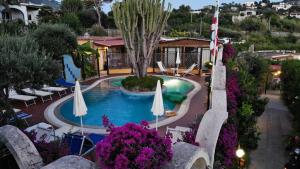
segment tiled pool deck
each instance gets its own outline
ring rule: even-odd
[[[200,84],[201,86],[201,90],[196,93],[191,100],[188,112],[180,119],[170,124],[168,124],[169,127],[173,127],[178,126],[188,127],[195,121],[196,117],[202,114],[206,111],[207,105],[207,87],[205,84],[204,77],[201,77],[196,75],[194,76],[186,76],[186,78],[190,79]],[[33,106],[31,106],[27,108],[25,106],[22,102],[12,102],[13,106],[31,114],[32,114],[32,118],[28,121],[30,126],[38,123],[40,122],[44,122],[48,123],[44,117],[44,112],[47,107],[52,103],[60,98],[56,93],[52,101],[49,101],[44,103],[39,99],[37,100],[37,104]],[[99,78],[96,79],[88,80],[82,83],[82,84],[87,85],[91,84],[97,80],[99,80]],[[166,126],[163,126],[159,128],[160,135],[164,135],[166,130]],[[105,77],[101,77],[101,79],[103,78],[107,78],[107,76]],[[68,91],[68,95],[72,92]]]

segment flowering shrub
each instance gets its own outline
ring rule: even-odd
[[[196,142],[195,138],[196,140],[197,129],[198,131],[198,126],[195,122],[191,128],[193,130],[185,132],[182,136],[183,140],[181,141],[188,143],[198,146],[200,145],[198,144],[200,143]]]
[[[228,105],[228,111],[231,115],[232,114],[236,113],[238,106],[238,99],[241,95],[240,89],[239,87],[238,80],[236,75],[232,74],[227,78],[226,87],[227,91]]]
[[[235,125],[233,124],[226,124],[222,129],[220,133],[218,143],[223,149],[224,152],[223,161],[224,159],[223,163],[225,166],[225,168],[230,168],[232,165],[235,158],[235,153],[238,142],[237,137],[237,129]]]
[[[170,137],[163,138],[158,135],[157,131],[149,129],[149,126],[147,122],[143,121],[141,125],[139,125],[132,123],[125,124],[124,126],[118,127],[114,127],[114,126],[110,128],[110,134],[101,141],[97,143],[96,148],[96,153],[100,160],[100,167],[107,169],[156,169],[161,168],[161,166],[170,161],[172,157],[171,142]],[[111,126],[107,120],[105,123]],[[106,118],[102,118],[106,120]]]
[[[233,58],[236,52],[232,45],[232,44],[229,43],[229,44],[224,45],[223,54],[223,58],[222,56],[223,60],[223,63],[227,64],[225,63],[227,63],[229,59]]]

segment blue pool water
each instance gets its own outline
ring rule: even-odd
[[[151,109],[154,96],[130,96],[122,93],[118,88],[121,84],[122,78],[116,78],[108,80],[102,82],[94,88],[84,93],[83,95],[88,108],[88,114],[83,117],[83,124],[86,126],[91,126],[102,127],[102,116],[106,115],[113,124],[119,126],[125,124],[129,122],[139,123],[143,120],[150,121],[155,120],[155,116],[152,115]],[[165,94],[172,93],[179,93],[185,96],[194,86],[189,82],[175,78],[167,77],[163,76],[164,81],[164,85],[167,89]],[[70,100],[62,104],[58,111],[61,117],[65,120],[69,121],[73,123],[80,124],[80,118],[73,116],[73,99]],[[176,104],[172,102],[167,99],[164,99],[164,104],[165,110],[172,110],[175,108]]]

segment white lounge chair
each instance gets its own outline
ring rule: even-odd
[[[75,126],[64,126],[55,130],[55,135],[61,138],[61,136],[62,138],[64,134],[73,133],[79,132],[79,129],[74,127]]]
[[[40,141],[45,140],[43,141],[50,142],[56,140],[63,137],[66,134],[71,133],[75,133],[79,131],[79,129],[78,128],[74,128],[74,126],[64,126],[55,130],[53,126],[51,124],[43,123],[45,122],[41,122],[37,124],[36,124],[25,129],[26,132],[32,132],[32,131],[36,132],[36,140],[34,141]]]
[[[15,116],[11,116],[9,120],[9,122],[13,122],[18,119],[24,120],[28,127],[29,125],[27,121],[27,119],[28,119],[32,117],[32,115],[25,112],[22,112],[22,110],[14,108],[13,109],[14,114],[15,112]],[[7,112],[6,110],[2,110],[2,113],[6,113]]]
[[[41,98],[44,104],[45,101],[52,100],[52,96],[53,94],[52,92],[48,92],[34,89],[29,88],[26,88],[22,89],[23,92],[34,95],[41,97]],[[48,99],[43,99],[46,98],[47,98],[48,96]]]
[[[170,134],[172,135],[171,140],[173,144],[177,143],[178,142],[183,140],[183,139],[182,135],[186,132],[192,131],[191,130],[191,128],[185,127],[175,126],[177,127],[173,128],[167,127],[166,134]]]
[[[22,101],[25,103],[26,107],[30,107],[28,106],[32,105],[36,104],[35,99],[38,98],[34,96],[22,95],[18,94],[14,89],[9,89],[8,99]],[[5,94],[5,91],[4,92]]]
[[[67,88],[63,87],[56,87],[44,85],[44,88],[43,86],[42,90],[50,92],[57,92],[60,97],[67,94]]]
[[[36,134],[35,142],[40,141],[44,141],[48,143],[52,141],[59,139],[57,138],[59,137],[55,136],[55,131],[52,125],[42,122],[35,125],[29,127],[24,130],[27,132],[35,132]]]
[[[186,74],[194,75],[192,72],[193,70],[197,65],[198,64],[193,63],[189,68],[183,71],[183,76],[188,75]]]
[[[164,66],[161,61],[158,61],[157,64],[160,70],[160,72],[164,74],[165,73],[167,73],[167,70]]]

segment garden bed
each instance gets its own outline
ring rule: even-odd
[[[158,79],[159,80],[160,80],[162,86],[164,82],[165,81],[161,78],[156,76],[148,76],[140,78],[139,78],[135,76],[130,76],[122,80],[122,87],[127,90],[131,92],[151,92],[155,91]]]

